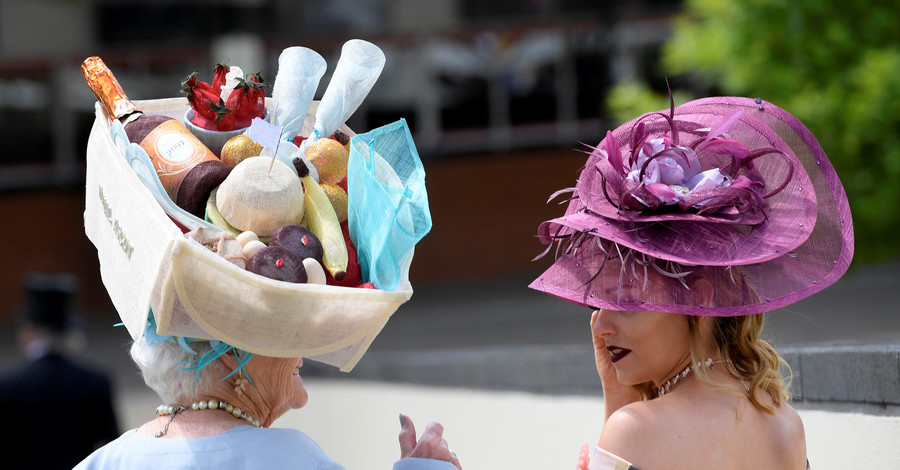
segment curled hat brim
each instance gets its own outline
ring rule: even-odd
[[[673,109],[679,129],[703,132],[737,109],[743,111],[727,136],[746,145],[752,151],[765,147],[777,149],[778,155],[754,160],[752,177],[769,186],[785,186],[764,201],[762,218],[742,217],[733,214],[624,210],[605,185],[610,184],[603,172],[608,158],[605,139],[593,151],[580,176],[564,216],[541,223],[537,234],[544,243],[564,243],[553,265],[530,285],[534,288],[582,305],[619,310],[645,310],[708,315],[743,315],[773,310],[805,298],[833,283],[847,270],[853,253],[853,230],[847,198],[838,177],[812,133],[797,119],[771,103],[744,98],[721,97],[693,101]],[[637,125],[662,112],[638,117],[610,133],[625,152],[631,152]],[[711,301],[694,297],[689,281],[699,277],[715,279],[716,298]],[[704,169],[716,164],[717,156],[699,154]],[[692,132],[684,132],[681,141],[688,140]],[[793,172],[786,181],[789,166]]]

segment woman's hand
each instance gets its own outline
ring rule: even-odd
[[[463,470],[457,458],[455,453],[450,450],[446,440],[442,439],[443,427],[441,424],[434,422],[430,423],[417,441],[415,427],[412,421],[406,416],[401,414],[400,417],[402,429],[399,435],[399,441],[401,452],[401,459],[415,457],[441,460],[450,462],[460,470]]]
[[[623,386],[618,381],[617,374],[611,360],[611,354],[607,347],[606,341],[597,324],[600,312],[600,310],[596,310],[592,313],[591,320],[591,327],[595,358],[595,362],[597,370],[602,382],[604,390],[609,386],[610,390],[614,390]]]
[[[605,417],[604,422],[608,419],[611,414],[623,406],[633,402],[642,400],[640,394],[630,386],[619,382],[616,370],[611,360],[611,353],[607,348],[607,344],[600,325],[597,324],[601,310],[595,310],[592,314],[591,325],[596,367],[601,380],[604,396]]]

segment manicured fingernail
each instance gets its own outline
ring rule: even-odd
[[[401,427],[401,428],[405,428],[405,416],[402,414],[399,415],[399,416]]]

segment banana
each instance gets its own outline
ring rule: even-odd
[[[323,248],[323,267],[330,272],[333,278],[338,281],[343,280],[346,275],[349,257],[341,226],[330,200],[324,191],[314,179],[310,176],[308,168],[301,158],[295,157],[292,161],[295,166],[304,186],[304,201],[306,217],[309,223],[309,227],[319,239]]]

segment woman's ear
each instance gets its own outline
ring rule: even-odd
[[[698,304],[705,307],[712,305],[715,294],[715,287],[707,279],[699,278],[693,282],[691,287],[694,294],[694,297]]]
[[[238,367],[238,363],[237,359],[234,355],[230,353],[226,353],[219,356],[218,360],[221,360],[223,364],[227,367],[229,371],[234,371]]]

